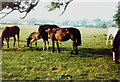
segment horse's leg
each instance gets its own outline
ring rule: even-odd
[[[77,55],[78,53],[77,44],[75,40],[75,42],[76,52]]]
[[[18,50],[19,48],[19,34],[17,34],[18,46]]]
[[[14,37],[14,42],[13,46],[14,48],[15,44],[16,39],[14,35],[13,39]]]
[[[32,47],[32,43],[36,40],[34,39],[36,38],[32,39],[30,43],[30,47]]]
[[[111,40],[111,45],[113,45],[113,37]]]
[[[55,37],[53,33],[51,33],[50,36],[50,38],[52,42],[52,49],[53,47],[52,51],[54,54],[55,51],[54,46],[55,48],[54,41]]]
[[[54,53],[55,51],[54,46],[55,48],[54,41],[53,39],[52,42],[53,48],[52,52]]]
[[[56,42],[56,43],[58,50],[59,54],[60,52],[60,50],[59,45],[57,40]]]
[[[43,51],[45,51],[46,44],[46,40],[43,39],[44,44],[43,45]]]
[[[32,47],[32,43],[30,43],[30,47]]]
[[[35,42],[35,46],[37,47],[37,39]]]
[[[73,54],[74,49],[75,45],[75,41],[73,40],[72,39],[73,44],[71,53],[69,54]]]
[[[118,49],[114,52],[113,53],[113,61],[118,64],[120,64],[119,60],[118,62],[119,58],[119,49]]]
[[[9,47],[9,38],[5,38],[7,42],[7,50]]]
[[[49,41],[47,39],[47,49],[49,52],[50,47],[49,49]]]

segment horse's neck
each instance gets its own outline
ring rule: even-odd
[[[113,47],[115,48],[119,48],[120,42],[120,31],[119,31],[116,36],[113,43]]]

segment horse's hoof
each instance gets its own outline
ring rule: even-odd
[[[78,55],[78,53],[75,54]]]
[[[120,64],[120,62],[116,61],[115,62],[114,60],[115,64]]]
[[[48,51],[50,51],[50,48],[47,48]]]
[[[23,48],[18,48],[18,50],[21,50]]]
[[[73,52],[69,53],[72,54],[73,54]]]

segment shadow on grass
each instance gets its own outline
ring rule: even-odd
[[[110,51],[110,49],[104,49],[98,48],[100,49],[86,48],[82,48],[78,49],[78,55],[82,57],[93,57],[97,56],[98,57],[102,57],[106,55],[107,56],[111,56],[112,54]],[[28,51],[43,51],[43,49],[38,47],[26,47],[22,49],[15,48],[5,49],[1,49],[4,51],[19,51],[23,52]],[[64,51],[68,51],[68,53],[70,53],[72,49],[73,48],[68,47],[70,48],[60,47],[61,52],[60,53]],[[58,50],[59,49],[55,48],[55,52],[58,52]],[[76,55],[75,52],[75,50],[73,54],[70,54],[74,56]],[[52,48],[51,46],[49,51],[52,52]],[[47,51],[47,49],[44,50]]]
[[[1,50],[4,51],[25,51],[23,52],[28,51],[42,51],[44,49],[33,47],[26,47],[21,49],[15,48],[3,49]]]
[[[99,49],[86,48],[82,48],[79,50],[79,54],[77,54],[83,57],[90,57],[97,56],[101,57],[106,55],[107,56],[111,56],[112,54],[110,51],[110,49],[106,49],[102,48],[104,49],[98,48]]]
[[[107,55],[107,56],[111,56],[112,54],[110,50],[111,49],[101,48],[95,48],[97,49],[89,48],[79,48],[78,51],[78,55],[85,57],[90,57],[98,55],[96,56],[102,56],[100,57]],[[66,47],[68,48],[62,47],[60,47],[61,53],[63,51],[67,51],[71,52],[72,48],[71,46],[71,48],[69,47],[70,48]],[[75,54],[75,50],[74,52],[73,56]],[[56,50],[57,52],[57,47]]]
[[[78,50],[78,55],[82,57],[92,57],[97,56],[102,57],[106,55],[107,56],[112,56],[112,54],[110,50],[111,49],[101,48],[95,48],[97,49],[89,48],[79,48]],[[67,47],[60,47],[61,52],[66,51],[68,51],[70,53],[72,49],[72,47],[67,48],[69,47],[65,48]],[[75,50],[73,54],[70,54],[74,56],[77,55],[76,53],[75,55]],[[55,48],[55,52],[59,51],[57,50],[59,49]],[[51,50],[52,50],[52,49],[51,48]]]

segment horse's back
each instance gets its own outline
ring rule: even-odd
[[[60,28],[56,25],[52,25],[47,24],[39,26],[39,30],[37,31],[43,30],[47,30],[49,27],[51,29],[56,28]]]
[[[112,28],[108,28],[108,36],[111,34],[114,38],[116,36],[117,32],[119,29],[120,28],[114,27],[110,27]]]
[[[32,38],[37,38],[38,36],[38,32],[34,32],[30,34],[29,38],[34,39]]]
[[[15,36],[15,34],[19,35],[20,29],[18,26],[14,26],[10,27],[6,26],[2,32],[2,36],[6,37],[10,37]]]
[[[80,32],[78,29],[74,28],[70,27],[72,28],[58,28],[60,29],[56,30],[55,35],[56,39],[58,39],[60,41],[66,41],[70,39],[70,38],[73,39],[77,38],[77,35],[81,33]]]

